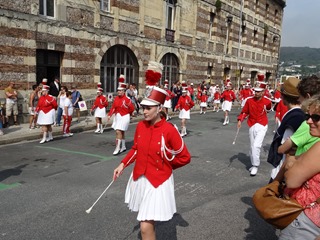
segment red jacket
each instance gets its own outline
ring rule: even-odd
[[[234,100],[236,100],[236,98],[235,94],[233,90],[226,90],[222,93],[221,98],[225,99],[224,100],[224,101],[228,101],[230,102]]]
[[[248,89],[242,89],[240,92],[240,98],[241,100],[245,100],[247,98],[254,95],[253,94],[253,93],[251,89],[250,88]]]
[[[288,107],[285,105],[284,104],[282,98],[279,103],[278,101],[278,103],[276,107],[276,112],[275,117],[279,119],[281,122],[282,120],[282,119],[286,112],[288,111]]]
[[[218,91],[217,90],[214,94],[214,100],[220,100],[221,98],[221,93]]]
[[[108,102],[106,97],[103,95],[98,95],[96,98],[94,103],[91,109],[92,110],[97,109],[95,108],[99,108],[101,109],[108,106]]]
[[[42,95],[39,99],[36,109],[36,112],[43,111],[45,113],[47,113],[53,109],[55,109],[56,110],[58,106],[56,101],[54,97],[50,95]]]
[[[129,114],[131,115],[134,110],[134,106],[132,102],[127,96],[123,95],[124,96],[118,96],[115,98],[109,113],[108,112],[108,116],[111,116],[118,113],[122,116]]]
[[[149,180],[152,185],[156,188],[168,179],[172,175],[172,170],[183,166],[189,163],[191,159],[191,156],[178,131],[172,124],[163,119],[152,126],[148,121],[142,121],[138,123],[135,134],[133,146],[132,148],[122,161],[126,167],[135,161],[135,165],[133,169],[133,179],[136,180],[143,175]],[[180,149],[183,150],[176,155],[172,161],[168,161],[161,149],[162,143],[162,136],[164,137],[165,145],[168,148],[176,151]],[[172,155],[170,153],[166,152],[169,159]]]
[[[238,116],[238,120],[242,121],[248,116],[249,116],[247,122],[249,127],[253,126],[254,124],[258,123],[264,126],[268,125],[267,111],[271,110],[272,105],[271,104],[271,100],[266,97],[262,97],[259,101],[257,98],[253,97],[249,97],[246,102],[241,112]]]
[[[208,98],[208,96],[204,94],[204,95],[201,96],[201,102],[207,102]]]
[[[187,96],[182,96],[184,95],[180,96],[177,104],[175,108],[176,109],[181,109],[179,110],[185,109],[187,111],[191,109],[194,105],[194,103],[191,98],[192,97],[185,95]]]

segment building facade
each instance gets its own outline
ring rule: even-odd
[[[21,90],[29,90],[33,84],[41,82],[42,78],[47,78],[50,83],[56,75],[64,85],[76,84],[79,89],[95,89],[97,82],[101,82],[106,93],[112,93],[116,91],[118,76],[123,73],[126,77],[126,82],[135,82],[140,92],[144,89],[144,72],[150,60],[162,62],[164,66],[163,79],[168,79],[171,84],[180,80],[190,81],[196,84],[208,79],[220,85],[227,77],[238,87],[241,82],[249,78],[254,81],[258,71],[264,71],[270,83],[275,80],[278,64],[283,10],[286,4],[285,0],[18,0],[12,1],[0,0],[0,36],[1,40],[0,63],[0,90],[4,89],[10,80],[19,83]]]

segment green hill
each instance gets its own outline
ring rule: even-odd
[[[284,63],[294,62],[294,64],[305,65],[320,65],[320,48],[299,47],[281,47],[280,50],[280,62],[286,62]]]

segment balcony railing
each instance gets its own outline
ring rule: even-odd
[[[166,29],[166,33],[165,38],[166,36],[166,41],[173,42],[174,42],[174,39],[175,31],[171,29]]]

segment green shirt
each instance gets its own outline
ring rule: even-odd
[[[310,148],[317,142],[320,141],[320,138],[318,137],[314,137],[310,135],[310,128],[306,121],[304,121],[300,126],[294,133],[291,137],[290,137],[292,141],[297,147],[296,153],[295,154],[296,156],[300,155],[305,152]]]

